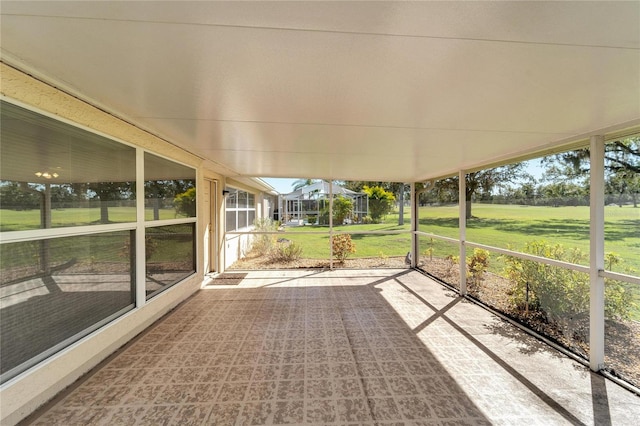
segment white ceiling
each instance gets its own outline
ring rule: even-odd
[[[13,2],[1,1],[1,50],[4,62],[29,71],[204,158],[220,172],[244,176],[321,178],[415,182],[547,149],[588,134],[640,124],[640,2],[260,2]]]

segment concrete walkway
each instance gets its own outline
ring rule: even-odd
[[[640,420],[640,398],[527,335],[419,273],[411,270],[260,271],[226,274],[213,281],[26,422],[41,425],[150,425],[173,424],[249,425],[272,424],[453,425],[560,425],[564,424],[633,425]]]

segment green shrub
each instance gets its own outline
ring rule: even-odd
[[[521,259],[511,256],[503,256],[506,264],[505,272],[513,284],[511,295],[515,306],[520,310],[528,309],[538,311],[544,315],[548,321],[553,323],[571,321],[588,317],[589,311],[590,283],[589,275],[580,272],[529,260]],[[631,305],[631,295],[625,291],[623,286],[614,281],[606,280],[605,315],[609,318],[629,318]],[[539,256],[572,263],[578,263],[585,258],[585,254],[579,249],[571,249],[567,251],[561,244],[552,245],[543,240],[527,243],[524,252]]]
[[[272,252],[272,258],[277,261],[286,262],[291,262],[297,260],[301,258],[303,253],[303,249],[301,245],[297,243],[290,241],[285,241],[283,242],[278,242],[275,248]]]
[[[189,189],[182,193],[176,195],[173,201],[174,207],[176,209],[176,213],[181,214],[187,217],[192,217],[196,216],[196,188],[194,187]]]
[[[479,248],[475,248],[471,257],[467,258],[468,274],[470,278],[470,284],[474,285],[478,285],[482,280],[489,266],[489,261],[490,253],[487,251]]]
[[[381,219],[384,216],[392,210],[395,199],[394,193],[385,190],[379,186],[369,187],[365,185],[363,188],[363,192],[367,194],[369,201],[369,212],[374,223],[378,223]]]
[[[341,262],[343,262],[347,258],[349,254],[356,252],[355,244],[352,240],[350,234],[333,235],[332,242],[333,256]]]

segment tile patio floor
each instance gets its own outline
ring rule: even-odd
[[[216,279],[129,344],[25,422],[40,425],[162,425],[166,424],[257,425],[263,424],[396,425],[558,425],[562,424],[633,425],[640,420],[640,398],[596,374],[415,271],[408,270],[257,271],[231,276],[239,279]]]

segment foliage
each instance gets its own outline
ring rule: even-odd
[[[490,253],[486,250],[478,248],[474,248],[473,255],[467,259],[468,273],[471,279],[470,284],[476,285],[480,283],[488,269],[489,265],[489,261]]]
[[[481,196],[490,194],[494,187],[508,184],[529,176],[523,172],[524,168],[524,163],[516,163],[509,165],[467,173],[465,176],[466,219],[472,218],[471,207],[474,195]],[[438,200],[448,200],[445,202],[450,202],[458,199],[459,177],[454,176],[449,178],[439,180],[435,182],[432,189],[438,196]]]
[[[158,248],[158,243],[156,239],[149,235],[145,236],[145,258],[148,262]],[[131,254],[131,248],[130,241],[128,238],[124,243],[124,244],[119,253],[119,256],[128,260]]]
[[[312,179],[297,179],[292,183],[292,187],[293,191],[297,191],[297,190],[310,185],[316,182],[318,180]]]
[[[590,283],[588,274],[575,271],[530,260],[522,259],[511,256],[503,256],[506,264],[505,272],[513,284],[512,295],[513,302],[518,309],[529,309],[541,312],[549,322],[556,323],[576,320],[588,316],[589,306]],[[552,245],[543,240],[527,243],[523,251],[537,256],[573,263],[579,263],[585,256],[581,250],[577,249],[566,250],[563,245],[559,244]],[[608,318],[629,318],[631,305],[631,295],[627,293],[622,285],[607,282],[605,304],[605,312]]]
[[[252,241],[252,251],[261,256],[270,254],[275,245],[276,239],[275,235],[271,234],[257,234]],[[257,232],[274,232],[277,228],[277,224],[273,222],[270,218],[259,218],[254,221],[254,230]]]
[[[362,216],[361,223],[366,225],[368,224],[372,224],[373,222],[373,220],[370,215],[369,217],[368,215],[363,217]]]
[[[395,197],[393,193],[386,190],[380,186],[369,187],[369,186],[364,185],[363,190],[367,195],[369,199],[369,212],[371,217],[374,222],[380,221],[381,218],[392,210]]]
[[[433,259],[433,254],[435,249],[434,246],[434,240],[433,238],[429,238],[429,241],[428,246],[423,253],[425,256],[429,256],[429,260],[432,261]]]
[[[176,195],[173,202],[175,208],[177,213],[185,215],[187,217],[192,217],[196,216],[196,188],[192,187],[181,193]]]
[[[334,225],[340,225],[344,223],[346,219],[350,218],[352,214],[354,207],[352,200],[339,195],[333,199],[333,221]]]
[[[352,240],[350,234],[340,234],[332,236],[332,244],[333,256],[341,262],[342,262],[352,253],[356,252],[355,244]]]
[[[631,198],[635,208],[638,204],[637,196],[640,192],[640,136],[634,136],[609,142],[604,145],[605,167],[605,176],[607,192],[617,195],[617,201],[620,205],[625,197]],[[546,157],[542,160],[547,166],[546,174],[548,179],[555,181],[563,181],[588,177],[590,166],[590,148],[583,148]]]
[[[41,193],[27,184],[10,181],[2,181],[0,188],[0,204],[3,209],[26,210],[40,208],[41,198],[42,198]]]
[[[271,252],[271,256],[273,260],[277,261],[286,262],[291,262],[297,260],[301,258],[303,253],[303,249],[301,245],[295,242],[291,241],[285,241],[281,242],[278,242],[274,248]]]

